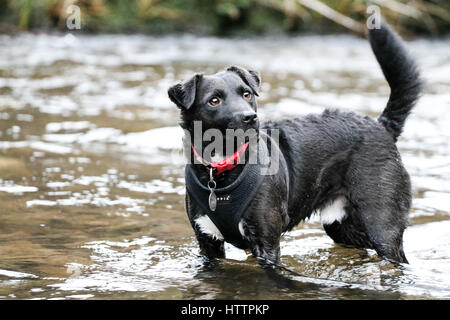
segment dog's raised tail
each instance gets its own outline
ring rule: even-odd
[[[387,81],[391,90],[390,96],[386,107],[378,120],[393,137],[396,142],[402,132],[405,120],[414,106],[420,95],[423,86],[418,67],[407,51],[400,37],[383,21],[378,29],[374,28],[369,30],[369,38],[372,49]]]

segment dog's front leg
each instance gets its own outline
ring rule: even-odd
[[[249,241],[251,251],[254,257],[258,259],[262,267],[270,267],[279,264],[280,258],[280,244],[281,228],[277,228],[277,223],[276,222],[269,228],[266,226],[259,224],[246,223],[244,219],[243,227],[246,237]]]
[[[219,239],[213,239],[210,235],[203,233],[200,229],[197,224],[194,224],[194,229],[196,236],[200,249],[200,254],[204,256],[209,259],[221,258],[225,258],[224,241]]]
[[[279,264],[280,260],[280,250],[279,243],[275,244],[269,243],[264,243],[264,240],[263,243],[255,245],[252,249],[252,253],[259,261],[261,267],[266,268],[271,268]]]
[[[217,235],[205,233],[208,228],[208,220],[199,207],[194,203],[196,202],[191,201],[189,193],[187,191],[185,200],[186,202],[186,209],[188,216],[190,222],[195,233],[200,249],[200,254],[204,256],[209,259],[220,258],[225,258],[225,254],[224,243],[223,239],[221,239]]]
[[[244,233],[244,237],[250,242],[250,246],[253,256],[259,260],[262,267],[272,267],[280,264],[280,240],[283,229],[289,224],[289,218],[287,214],[287,205],[286,194],[282,193],[275,187],[283,184],[271,177],[270,183],[263,184],[244,217],[242,225]],[[273,196],[275,194],[278,196]]]

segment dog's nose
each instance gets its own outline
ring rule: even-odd
[[[242,121],[245,123],[250,124],[254,122],[257,118],[257,114],[254,112],[245,112],[242,116]]]

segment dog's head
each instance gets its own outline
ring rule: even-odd
[[[189,130],[194,121],[201,121],[203,130],[212,129],[217,129],[224,133],[226,129],[241,129],[245,131],[249,129],[253,129],[257,130],[259,127],[259,121],[257,117],[257,103],[256,99],[260,82],[260,78],[257,72],[233,66],[224,71],[211,75],[205,75],[197,74],[187,81],[172,86],[168,91],[169,97],[181,110],[181,126],[185,129]]]

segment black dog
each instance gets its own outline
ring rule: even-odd
[[[220,173],[207,162],[186,165],[186,209],[200,246],[202,254],[210,258],[225,257],[224,240],[244,249],[251,249],[254,256],[269,264],[278,264],[280,257],[280,236],[319,210],[325,231],[335,242],[360,248],[372,248],[382,257],[396,263],[407,263],[402,244],[403,233],[408,223],[407,215],[411,204],[411,189],[409,176],[403,165],[395,143],[402,131],[405,120],[419,96],[422,86],[417,67],[406,51],[400,38],[383,22],[380,29],[369,30],[371,46],[391,89],[390,97],[385,109],[377,121],[354,113],[328,110],[319,115],[311,115],[301,118],[270,121],[259,125],[256,100],[260,79],[256,72],[233,67],[213,75],[205,76],[198,74],[189,80],[171,87],[168,92],[170,98],[181,110],[181,125],[189,134],[185,140],[186,150],[194,150],[193,131],[194,121],[202,121],[202,131],[213,128],[225,133],[226,129],[254,129],[279,130],[279,141],[270,140],[257,146],[269,155],[278,150],[279,171],[274,175],[256,176],[250,164],[236,164]]]

